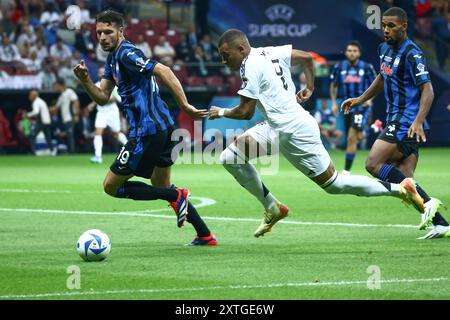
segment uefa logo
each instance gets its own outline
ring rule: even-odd
[[[265,13],[269,20],[273,22],[273,21],[278,20],[283,20],[287,22],[289,22],[292,18],[295,13],[295,10],[289,6],[281,4],[277,4],[270,7],[266,9]]]

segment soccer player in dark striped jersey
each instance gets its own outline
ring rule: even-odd
[[[418,160],[419,143],[426,142],[426,131],[428,127],[426,117],[431,107],[434,95],[426,61],[423,52],[414,42],[407,38],[407,16],[403,8],[393,7],[383,13],[382,23],[385,42],[379,46],[380,72],[369,88],[359,97],[347,99],[342,103],[341,107],[347,114],[351,109],[362,105],[383,91],[387,104],[387,117],[385,129],[380,135],[374,144],[366,161],[366,169],[374,176],[389,182],[400,182],[406,177],[413,177]],[[417,184],[417,190],[425,202],[423,208],[417,208],[423,215],[418,229],[424,229],[432,224],[433,228],[429,233],[419,239],[431,239],[450,236],[450,226],[438,211],[442,204],[438,199],[432,198]]]
[[[119,94],[122,100],[121,107],[125,114],[129,124],[129,138],[127,144],[123,147],[106,176],[103,184],[105,192],[113,197],[137,200],[153,200],[160,199],[168,201],[176,213],[178,227],[182,227],[186,220],[192,224],[197,232],[197,237],[189,245],[215,245],[217,241],[188,199],[189,195],[188,189],[180,189],[171,184],[170,174],[173,163],[172,152],[175,142],[171,141],[171,134],[175,126],[166,104],[160,97],[156,77],[167,87],[180,108],[196,120],[207,115],[206,110],[199,110],[189,104],[179,81],[168,67],[148,58],[133,44],[124,38],[124,19],[120,13],[110,10],[104,10],[96,16],[96,34],[103,50],[109,52],[105,65],[105,71],[98,88],[90,78],[85,64],[83,60],[74,68],[74,72],[91,98],[98,104],[103,105],[109,101],[112,90],[117,86]],[[151,180],[152,185],[137,181],[129,181],[134,175]]]
[[[337,63],[333,68],[330,78],[331,82],[330,87],[330,95],[332,102],[332,111],[336,116],[339,110],[337,98],[341,101],[360,95],[368,88],[375,78],[376,74],[373,65],[360,59],[361,53],[361,46],[358,41],[349,41],[345,48],[345,53],[346,59]],[[366,125],[371,109],[372,102],[368,101],[363,105],[359,106],[344,116],[345,120],[345,128],[347,135],[347,139],[345,163],[343,174],[349,174],[356,155],[358,143],[364,138],[364,133]]]

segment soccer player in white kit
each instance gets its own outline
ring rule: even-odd
[[[121,99],[117,91],[117,87],[115,87],[112,92],[109,103],[103,106],[98,105],[94,102],[91,102],[87,107],[91,112],[97,105],[97,112],[95,122],[95,131],[94,142],[93,140],[95,155],[91,159],[91,163],[102,163],[103,133],[106,127],[110,128],[114,137],[120,144],[124,145],[128,142],[125,134],[120,131],[120,113],[117,104]],[[104,73],[104,67],[100,67],[98,71],[99,80],[101,79]],[[100,87],[100,81],[96,83],[96,87]]]
[[[242,85],[238,93],[240,97],[240,105],[230,109],[211,107],[208,119],[223,117],[238,119],[252,119],[256,105],[264,116],[266,121],[251,128],[240,136],[222,152],[220,159],[225,168],[230,172],[239,183],[258,199],[265,209],[264,220],[253,235],[259,237],[270,231],[275,223],[287,216],[289,209],[274,197],[262,182],[254,166],[248,161],[259,156],[248,151],[262,146],[270,155],[271,146],[277,144],[281,153],[287,158],[290,163],[330,194],[351,194],[359,196],[393,196],[417,207],[423,207],[423,200],[417,192],[413,179],[407,178],[399,184],[389,183],[358,175],[343,176],[336,171],[329,155],[322,143],[317,122],[299,103],[308,100],[314,89],[314,69],[312,57],[306,52],[293,49],[291,45],[261,48],[251,48],[245,33],[236,29],[230,29],[223,34],[219,41],[219,50],[223,63],[233,70],[240,70]],[[290,67],[294,65],[300,65],[306,77],[307,84],[305,88],[296,94],[295,87],[291,78]]]

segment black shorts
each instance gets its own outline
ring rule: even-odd
[[[116,159],[109,169],[115,174],[123,176],[133,175],[145,178],[150,178],[155,167],[159,167],[164,168],[173,165],[176,159],[176,154],[172,155],[172,150],[178,142],[171,139],[173,128],[169,128],[168,130],[158,132],[155,134],[142,137],[138,137],[130,139],[125,146],[123,146]]]
[[[348,132],[350,128],[354,128],[355,130],[359,132],[363,132],[365,130],[368,117],[370,112],[370,108],[363,107],[361,108],[356,108],[352,113],[344,115],[345,124],[346,132]]]
[[[409,129],[407,126],[397,124],[399,123],[391,123],[386,126],[386,128],[379,134],[378,139],[385,141],[392,144],[396,144],[399,150],[404,156],[406,158],[413,154],[418,158],[419,154],[419,147],[420,143],[418,143],[415,137],[410,138],[406,135]]]

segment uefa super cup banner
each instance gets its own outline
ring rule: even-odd
[[[211,0],[209,8],[208,23],[213,31],[220,33],[230,28],[239,28],[247,34],[253,46],[261,46],[287,44],[293,44],[296,48],[314,51],[324,54],[340,52],[344,43],[352,38],[351,23],[354,18],[361,17],[363,12],[362,1],[354,0],[337,1],[333,0],[299,0],[295,1],[259,0],[248,1],[236,0]]]

